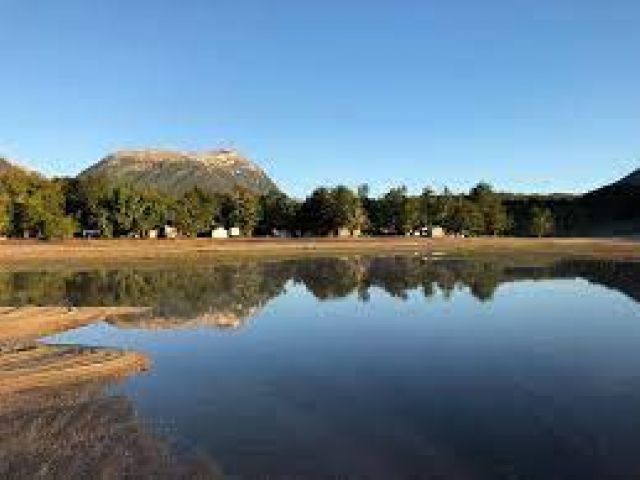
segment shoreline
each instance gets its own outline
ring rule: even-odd
[[[629,260],[640,259],[640,240],[617,238],[515,238],[504,237],[450,238],[435,239],[416,237],[364,237],[360,238],[315,238],[293,239],[251,238],[218,240],[214,239],[187,239],[165,240],[131,239],[106,239],[53,241],[9,240],[0,243],[0,268],[9,269],[14,266],[28,265],[32,266],[102,264],[110,265],[160,261],[175,261],[186,262],[231,259],[262,259],[266,260],[291,257],[373,254],[418,254],[429,255],[435,253],[448,255],[471,256],[483,255],[502,256],[523,254],[546,256],[567,256]]]
[[[0,307],[0,394],[3,398],[0,402],[0,407],[11,399],[10,395],[37,389],[61,388],[90,382],[114,380],[149,368],[149,359],[143,354],[127,350],[76,345],[47,344],[40,339],[107,318],[126,318],[130,316],[144,314],[149,309],[134,307],[83,307],[77,308],[24,306],[26,307]]]
[[[145,315],[149,312],[149,307],[124,307],[120,306],[102,307],[77,307],[69,308],[61,306],[40,306],[27,305],[16,307],[0,307],[0,344],[34,341],[102,320],[116,320]]]
[[[37,343],[2,352],[0,356],[0,397],[0,407],[13,400],[13,395],[29,391],[62,388],[89,383],[111,381],[149,369],[150,364],[149,359],[142,354],[133,351],[80,345],[53,345]]]

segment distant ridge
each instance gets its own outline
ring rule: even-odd
[[[81,173],[78,177],[102,176],[111,184],[128,184],[138,187],[150,187],[172,194],[181,194],[197,186],[210,193],[228,193],[238,186],[243,187],[257,194],[263,194],[278,188],[260,167],[234,149],[221,149],[197,152],[156,149],[142,149],[140,150],[122,150],[109,155]]]
[[[15,166],[9,161],[5,158],[0,156],[0,174],[15,168]]]
[[[585,197],[589,197],[616,194],[623,194],[640,189],[640,167],[628,175],[619,180],[607,185],[601,187],[585,194]]]
[[[590,228],[586,234],[613,235],[640,235],[640,168],[620,180],[590,192],[580,198],[579,203],[588,213]]]
[[[0,155],[0,175],[12,171],[18,171],[24,173],[33,174],[37,173],[32,170],[27,168],[20,165],[16,162],[5,157]]]
[[[640,168],[639,168],[632,173],[615,183],[614,185],[625,185],[636,186],[640,187]]]

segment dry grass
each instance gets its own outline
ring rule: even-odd
[[[483,254],[504,255],[524,253],[529,254],[546,254],[617,258],[640,258],[640,242],[629,239],[555,238],[551,239],[510,238],[430,239],[414,237],[376,237],[352,239],[322,238],[312,239],[274,239],[266,238],[217,240],[205,239],[157,240],[73,240],[61,242],[7,241],[0,244],[0,264],[5,268],[27,264],[106,264],[161,260],[200,261],[240,257],[260,258],[344,254],[377,254],[442,252],[460,254]]]

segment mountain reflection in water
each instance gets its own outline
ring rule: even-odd
[[[440,295],[447,300],[457,289],[466,289],[479,301],[490,301],[501,284],[525,280],[580,278],[619,291],[640,302],[640,263],[587,260],[565,260],[527,266],[517,263],[455,259],[427,259],[415,256],[351,257],[259,262],[252,261],[223,263],[213,266],[184,266],[132,268],[79,271],[0,272],[0,306],[33,305],[104,306],[148,306],[152,309],[149,315],[116,322],[120,327],[171,328],[209,325],[224,328],[239,328],[274,298],[284,293],[289,280],[302,285],[319,300],[337,299],[355,294],[360,301],[368,301],[370,288],[380,288],[392,297],[406,299],[409,292],[419,289],[426,298]]]
[[[114,317],[44,339],[47,344],[70,344],[138,351],[149,357],[151,370],[108,388],[86,386],[55,392],[25,392],[30,396],[0,407],[0,478],[215,478],[219,469],[234,478],[501,479],[637,478],[640,466],[635,448],[640,440],[640,321],[640,263],[587,260],[500,260],[436,259],[414,256],[360,257],[244,261],[195,266],[168,265],[80,271],[7,272],[0,274],[0,305],[60,305],[72,307],[149,307],[140,314]]]

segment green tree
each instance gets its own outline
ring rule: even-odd
[[[331,189],[324,187],[318,188],[309,196],[305,200],[301,207],[300,214],[300,222],[305,232],[320,235],[327,235],[341,228],[347,228],[351,230],[362,230],[368,227],[367,213],[363,207],[360,197],[350,189],[341,185]]]
[[[406,233],[416,228],[420,222],[420,197],[415,197],[407,196],[401,206],[398,229],[399,233]]]
[[[530,223],[531,233],[538,237],[548,236],[553,230],[555,222],[552,212],[547,208],[537,206],[533,206],[530,212]]]
[[[330,191],[330,226],[333,231],[339,228],[351,228],[355,226],[358,211],[360,207],[360,203],[359,199],[354,192],[345,186],[340,185]]]
[[[11,211],[12,203],[11,198],[7,192],[0,191],[0,235],[7,235],[10,233],[11,225]]]
[[[74,218],[83,229],[96,230],[100,231],[102,236],[110,237],[113,233],[113,226],[111,222],[111,212],[109,206],[110,197],[112,190],[109,186],[105,178],[101,176],[90,176],[79,179],[67,179],[64,184],[66,201],[65,211]]]
[[[223,205],[222,211],[228,227],[239,227],[243,235],[251,236],[258,222],[258,200],[257,196],[244,187],[236,186],[230,195],[227,196]]]
[[[122,237],[140,235],[144,234],[144,228],[148,226],[145,220],[145,204],[143,199],[139,192],[127,185],[117,187],[112,190],[109,201],[110,220],[113,227],[113,232],[115,236]]]
[[[412,198],[407,195],[407,188],[404,186],[390,189],[380,200],[380,207],[379,219],[383,228],[392,230],[396,233],[405,233],[415,227],[418,221],[418,204],[415,198]]]
[[[216,198],[197,187],[186,192],[180,200],[176,203],[175,212],[175,225],[182,231],[192,237],[196,237],[200,232],[208,230],[212,227],[219,215],[220,209],[220,204]]]
[[[509,221],[507,211],[499,195],[495,193],[492,187],[487,183],[481,182],[470,191],[469,197],[478,207],[483,217],[483,222],[484,228],[482,233],[496,235],[503,233],[508,229]]]
[[[358,203],[348,226],[352,230],[357,230],[361,232],[369,230],[371,224],[367,212],[361,203]]]
[[[121,185],[111,190],[105,202],[106,218],[102,218],[102,212],[100,218],[100,222],[105,224],[102,231],[111,230],[114,236],[122,237],[131,236],[141,236],[150,230],[163,224],[168,220],[170,213],[176,210],[173,200],[152,189],[140,190],[127,185]]]
[[[477,204],[461,196],[453,204],[449,214],[445,225],[447,229],[454,232],[472,235],[477,235],[482,234],[485,228],[484,221],[484,217],[480,209]]]
[[[432,202],[431,213],[431,224],[434,225],[446,226],[452,222],[450,218],[455,202],[455,198],[451,191],[446,186],[440,195],[436,195]]]
[[[481,182],[474,186],[471,190],[469,196],[471,200],[477,203],[481,203],[484,198],[489,198],[495,195],[493,188],[491,185],[485,182]]]
[[[429,187],[425,187],[422,191],[418,200],[418,221],[421,226],[425,226],[433,224],[434,216],[434,191]]]
[[[270,233],[274,230],[284,231],[285,230],[295,230],[296,226],[295,222],[299,206],[297,201],[288,197],[284,193],[275,190],[268,193],[260,198],[260,210],[259,219],[260,230],[264,233]]]
[[[13,205],[13,231],[19,234],[26,232],[43,239],[64,238],[72,236],[76,228],[76,224],[73,218],[65,215],[65,199],[63,181],[50,181],[43,179],[33,181],[31,187],[17,197]]]
[[[334,221],[333,219],[334,228],[347,228],[351,230],[366,230],[369,226],[369,220],[365,209],[363,203],[368,201],[368,186],[364,184],[358,187],[357,193],[343,186],[338,186],[331,191],[334,205]]]
[[[319,187],[312,192],[305,200],[301,206],[299,218],[299,223],[304,231],[310,233],[318,235],[328,235],[334,227],[333,216],[333,200],[329,189],[323,187]]]

